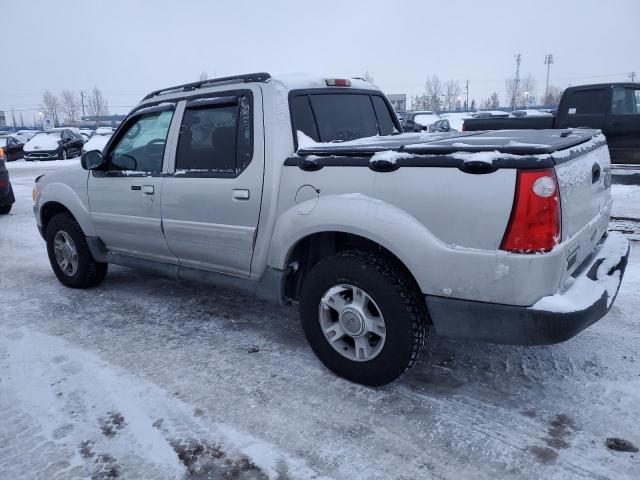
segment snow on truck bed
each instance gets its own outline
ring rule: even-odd
[[[317,155],[321,156],[342,155],[372,155],[380,152],[391,151],[417,155],[445,155],[461,153],[492,152],[503,155],[547,155],[562,151],[561,157],[569,155],[575,151],[589,150],[594,146],[605,141],[604,137],[598,130],[581,129],[577,130],[510,130],[483,132],[419,133],[406,133],[394,135],[369,137],[343,142],[319,143],[306,136],[302,132],[298,132],[298,156]]]

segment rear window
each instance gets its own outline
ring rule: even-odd
[[[395,132],[395,125],[387,104],[382,96],[378,95],[342,93],[336,93],[318,94],[310,93],[294,96],[291,102],[294,130],[301,131],[306,135],[318,142],[339,142],[377,135],[389,135]]]
[[[588,115],[600,114],[604,115],[607,104],[607,90],[585,90],[573,92],[568,103],[568,115],[579,115],[590,114]]]

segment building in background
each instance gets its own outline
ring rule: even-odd
[[[387,96],[394,109],[399,117],[403,117],[406,111],[407,94],[389,94]]]

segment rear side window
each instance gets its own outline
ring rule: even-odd
[[[246,97],[241,96],[237,103],[231,104],[204,104],[203,106],[187,107],[184,113],[179,136],[176,159],[176,175],[182,174],[230,177],[235,177],[250,163],[252,155],[251,114],[249,102]]]
[[[293,96],[291,100],[292,120],[295,131],[300,131],[316,141],[323,142],[338,142],[378,135],[389,135],[395,132],[395,126],[387,104],[381,96],[362,93],[310,93]]]
[[[606,110],[607,100],[607,91],[602,89],[600,90],[586,90],[573,92],[569,101],[567,114],[572,115],[582,115],[587,114],[591,115],[598,114],[604,114]]]
[[[380,135],[391,135],[394,131],[394,125],[392,120],[387,106],[385,102],[382,97],[378,96],[372,96],[371,98],[373,103],[376,115],[378,122],[379,131]]]
[[[616,114],[635,114],[640,113],[640,89],[627,88],[623,87],[615,87],[613,90],[612,104],[611,113]]]

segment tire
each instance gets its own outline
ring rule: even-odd
[[[56,276],[61,283],[69,287],[82,289],[94,287],[101,283],[107,274],[108,264],[99,262],[94,259],[88,246],[85,235],[76,220],[69,213],[61,213],[54,216],[49,222],[46,228],[46,240],[48,256],[53,270]],[[71,241],[76,253],[76,268],[64,270],[57,258],[55,244],[57,239],[65,240],[65,238]]]
[[[12,208],[12,204],[7,205],[1,206],[0,207],[0,215],[4,215],[10,213],[10,212]]]
[[[309,344],[322,363],[334,373],[351,381],[370,386],[380,386],[392,382],[409,370],[424,352],[429,332],[428,316],[422,294],[412,278],[400,268],[393,259],[366,251],[350,250],[326,258],[313,267],[303,282],[300,298],[300,311],[302,326]],[[343,329],[343,314],[350,308],[343,309],[341,314],[322,304],[335,290],[346,308],[352,305],[358,289],[363,293],[368,311],[367,318],[382,319],[384,338],[381,344],[377,334],[365,328],[366,333],[357,333],[358,338],[346,335],[331,343],[325,332],[339,324],[342,332],[346,331],[348,320]],[[367,343],[369,352],[375,352],[368,360],[363,350],[357,348],[363,338]],[[354,287],[350,300],[348,287]],[[330,327],[326,327],[327,317]]]

